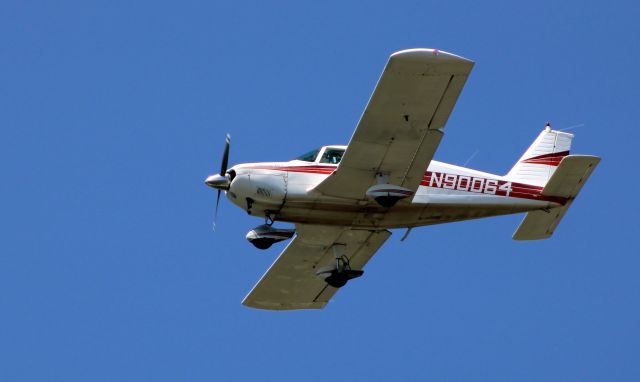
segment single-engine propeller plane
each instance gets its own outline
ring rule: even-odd
[[[493,216],[525,212],[526,216],[513,235],[514,240],[536,240],[550,237],[601,158],[584,155],[568,155],[573,135],[546,127],[506,175],[496,175],[436,161],[432,159],[444,134],[444,127],[474,64],[471,60],[436,49],[409,49],[392,54],[357,126],[347,146],[325,146],[306,153],[291,161],[239,164],[227,169],[230,140],[228,135],[220,173],[208,177],[204,183],[218,190],[218,202],[222,190],[230,201],[251,215],[265,219],[265,223],[249,231],[246,238],[258,248],[265,249],[277,242],[294,238],[243,301],[244,305],[260,309],[279,310],[323,308],[340,287],[363,274],[363,267],[389,237],[393,228],[411,228]],[[273,222],[295,223],[295,229],[273,228]]]

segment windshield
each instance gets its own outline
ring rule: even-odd
[[[345,150],[343,149],[339,149],[327,148],[324,152],[321,159],[320,160],[321,163],[338,164],[341,160]]]
[[[296,158],[297,160],[309,162],[314,162],[320,150],[319,148],[314,150],[313,150],[306,153]]]

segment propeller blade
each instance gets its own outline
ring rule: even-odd
[[[222,161],[221,169],[219,174],[223,176],[224,176],[227,170],[228,160],[229,155],[230,143],[231,139],[229,134],[227,134],[226,137],[226,142],[224,151]]]
[[[213,226],[213,230],[215,233],[217,217],[218,209],[220,198],[221,190],[218,190],[216,202],[216,205],[214,215]]]
[[[217,219],[217,215],[220,201],[221,189],[228,189],[230,184],[230,179],[226,175],[228,163],[230,144],[231,139],[229,134],[226,135],[226,141],[222,161],[220,173],[217,175],[212,175],[208,177],[204,182],[211,187],[218,189],[215,208],[213,223],[213,230],[215,233]]]

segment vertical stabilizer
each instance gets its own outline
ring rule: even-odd
[[[545,128],[505,177],[511,181],[543,187],[551,177],[557,168],[561,160],[569,154],[573,134],[552,130],[549,124]]]

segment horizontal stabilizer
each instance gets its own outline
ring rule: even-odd
[[[562,159],[558,168],[544,188],[542,194],[548,196],[552,196],[568,198],[575,198],[582,187],[600,161],[600,157],[583,155],[570,155]]]
[[[594,156],[570,155],[563,159],[547,184],[542,191],[543,195],[565,198],[567,199],[566,203],[562,206],[554,208],[548,211],[532,211],[527,214],[513,236],[513,240],[536,240],[549,238],[553,233],[575,198],[601,159]]]

